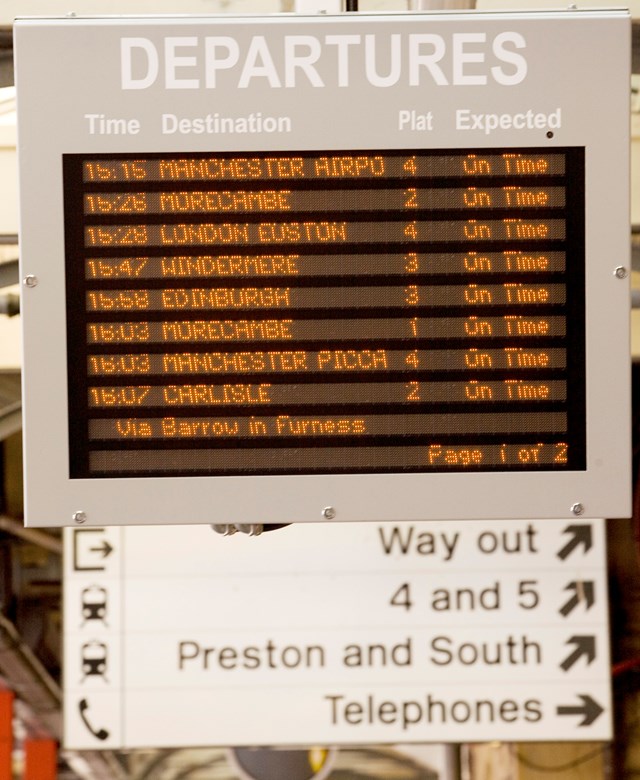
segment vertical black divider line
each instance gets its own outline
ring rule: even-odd
[[[87,320],[84,275],[84,258],[83,159],[81,155],[62,154],[63,174],[63,195],[65,250],[65,292],[66,314],[68,426],[69,442],[69,475],[71,479],[89,477],[88,409],[87,344]]]
[[[586,324],[586,259],[585,236],[585,148],[567,148],[566,183],[566,253],[567,259],[566,284],[567,400],[567,421],[569,450],[567,467],[573,470],[585,470],[587,466],[586,439],[586,346],[585,342]],[[598,367],[590,367],[592,371]]]

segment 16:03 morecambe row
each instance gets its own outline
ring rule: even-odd
[[[64,155],[67,294],[84,305],[68,308],[71,476],[286,474],[583,469],[585,465],[584,342],[574,323],[584,319],[584,154],[581,148],[426,151],[422,150],[227,154]]]

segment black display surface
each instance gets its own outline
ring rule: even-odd
[[[523,149],[124,155],[64,155],[70,477],[101,477],[585,469],[584,149]]]

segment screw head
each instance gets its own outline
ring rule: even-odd
[[[23,280],[23,284],[27,287],[32,288],[36,287],[38,283],[38,278],[34,275],[29,275],[25,276]]]
[[[85,523],[87,519],[87,514],[83,511],[78,511],[73,514],[72,518],[76,524],[81,524]]]
[[[628,274],[628,270],[624,267],[622,266],[618,266],[614,271],[614,275],[619,279],[624,279],[626,278]]]
[[[585,510],[585,509],[582,503],[575,503],[571,508],[572,513],[577,516],[579,516],[583,514]]]
[[[325,519],[334,519],[336,516],[336,511],[334,507],[326,507],[322,510],[322,514]]]

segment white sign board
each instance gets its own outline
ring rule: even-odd
[[[251,17],[139,17],[26,19],[15,22],[20,172],[23,297],[26,521],[30,525],[314,522],[625,516],[630,510],[629,292],[629,14],[618,10],[535,13],[339,15]]]
[[[606,740],[612,737],[603,520],[581,522],[549,521],[326,525],[296,525],[253,539],[239,534],[227,539],[202,526],[149,528],[84,528],[65,531],[65,745],[81,749],[247,744],[265,745],[554,740]]]

